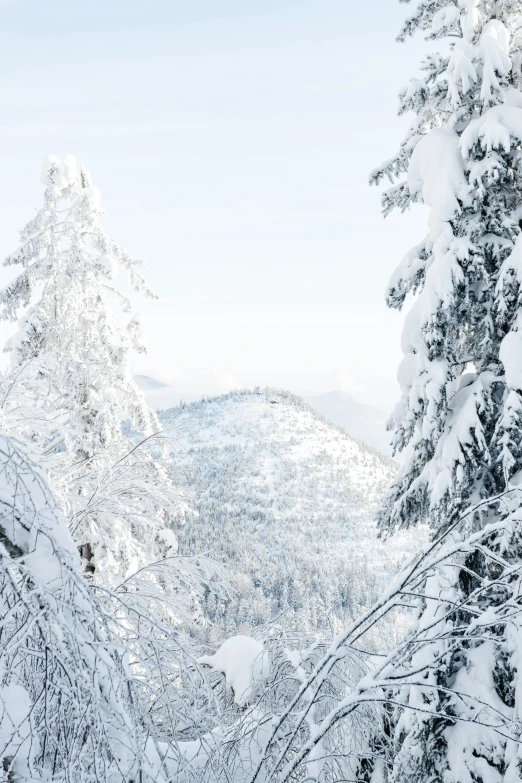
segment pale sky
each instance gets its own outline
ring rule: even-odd
[[[148,279],[161,297],[158,303],[136,302],[143,317],[150,356],[135,369],[169,381],[188,376],[206,394],[207,369],[214,368],[222,386],[277,384],[299,393],[320,393],[343,387],[362,401],[389,411],[398,393],[395,380],[402,316],[385,309],[384,284],[404,253],[425,234],[426,216],[422,209],[384,221],[380,213],[379,191],[367,185],[369,170],[394,153],[407,122],[396,118],[397,92],[417,70],[422,43],[395,44],[395,35],[408,7],[390,0],[363,2],[352,0],[148,0],[0,0],[0,257],[18,245],[18,233],[41,203],[40,166],[45,154],[74,154],[91,169],[109,216],[107,231],[147,263]],[[0,285],[12,278],[13,269],[0,271]]]

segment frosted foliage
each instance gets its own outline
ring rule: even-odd
[[[101,209],[99,191],[92,186],[89,172],[82,167],[78,172],[75,160],[70,156],[62,162],[51,156],[44,163],[46,189],[43,207],[21,233],[22,245],[6,259],[5,265],[21,265],[22,271],[3,291],[0,298],[5,318],[16,320],[20,309],[26,308],[18,322],[19,329],[7,345],[14,366],[22,372],[26,364],[33,362],[38,366],[38,372],[51,376],[51,394],[57,387],[66,398],[68,418],[78,430],[73,449],[80,456],[87,456],[114,437],[120,426],[119,412],[125,412],[136,426],[152,431],[155,425],[154,417],[146,408],[129,372],[128,359],[132,350],[143,350],[139,329],[129,301],[121,295],[111,282],[118,266],[127,272],[133,287],[151,295],[140,273],[142,264],[106,235],[100,222],[104,214]],[[112,311],[115,296],[122,305],[127,321],[127,329],[118,326]],[[39,301],[31,302],[33,291]]]
[[[21,232],[22,244],[4,263],[22,268],[18,275],[0,294],[3,318],[17,321],[18,329],[6,346],[13,366],[0,383],[0,401],[4,429],[27,443],[35,460],[45,468],[70,523],[70,528],[78,544],[88,544],[92,563],[105,581],[118,581],[149,561],[172,553],[172,529],[184,506],[153,452],[159,453],[155,438],[161,429],[155,415],[146,405],[130,373],[131,352],[144,350],[139,318],[115,283],[118,272],[126,273],[130,287],[152,297],[141,274],[142,264],[104,232],[99,191],[92,185],[90,173],[70,155],[62,160],[50,155],[43,163],[44,205]],[[141,447],[121,431],[124,420],[146,441]]]
[[[176,484],[184,489],[198,515],[179,530],[179,550],[181,555],[204,553],[227,566],[236,597],[225,605],[210,595],[203,609],[214,625],[210,632],[219,636],[250,632],[255,627],[277,617],[285,627],[311,632],[319,628],[337,628],[371,604],[402,562],[426,535],[422,531],[406,532],[386,544],[378,541],[373,515],[398,466],[389,459],[353,439],[341,429],[327,422],[302,399],[279,390],[232,393],[160,412],[159,418],[177,446],[171,454],[172,474]]]
[[[165,625],[149,609],[153,596],[136,603],[131,582],[117,593],[88,582],[82,576],[80,559],[64,518],[40,470],[28,459],[18,443],[0,435],[0,700],[0,766],[7,782],[26,783],[51,780],[84,783],[95,781],[161,783],[176,780],[204,780],[203,768],[212,761],[212,779],[226,778],[226,767],[219,755],[219,743],[241,736],[244,725],[233,727],[238,715],[224,717],[202,668],[173,631],[172,623]],[[250,714],[247,736],[238,742],[237,754],[245,759],[254,735],[260,743],[262,729]],[[192,578],[187,570],[185,584]]]
[[[323,663],[332,643],[316,634],[308,637],[283,630],[274,625],[259,632],[257,637],[235,636],[227,639],[214,654],[201,659],[211,670],[211,684],[221,703],[227,725],[204,739],[211,745],[218,738],[226,759],[225,780],[251,781],[288,780],[284,769],[276,769],[274,762],[279,756],[279,763],[292,759],[302,743],[319,735],[323,722],[369,669],[362,657],[345,648],[335,663],[322,677],[320,700],[315,699],[314,688],[305,688],[314,672]],[[321,739],[298,769],[316,780],[351,779],[354,770],[351,756],[375,715],[374,709],[362,707],[355,721],[349,720]],[[193,773],[209,758],[208,748],[193,743]],[[202,770],[200,779],[209,780],[209,771]],[[284,714],[287,719],[282,730],[280,720]],[[221,779],[222,770],[214,779]],[[290,737],[290,746],[284,749]],[[244,695],[238,699],[240,689]]]
[[[117,648],[109,641],[103,609],[79,574],[79,557],[60,512],[42,474],[26,457],[17,444],[2,436],[0,440],[0,632],[2,640],[0,651],[0,763],[8,781],[62,780],[75,781],[99,780],[104,775],[113,782],[126,781],[141,770],[146,781],[155,779],[157,770],[147,761],[147,745],[152,752],[154,744],[136,723],[128,680]]]
[[[520,779],[522,760],[520,748],[521,707],[519,678],[521,629],[522,625],[517,597],[521,588],[522,531],[519,494],[514,491],[503,499],[503,515],[498,514],[498,498],[473,507],[460,518],[432,545],[428,559],[422,554],[412,560],[412,570],[424,559],[424,567],[402,594],[415,610],[415,620],[408,634],[392,654],[381,673],[380,695],[386,705],[381,725],[368,749],[372,755],[359,768],[362,781],[386,781],[439,780],[452,783],[489,783],[493,781],[512,783]],[[496,512],[497,520],[475,532],[478,510]],[[375,758],[381,758],[385,765],[375,764]],[[364,687],[372,690],[369,681]]]
[[[410,128],[398,154],[372,175],[374,183],[386,177],[393,183],[382,199],[385,212],[419,202],[428,209],[428,233],[393,273],[386,293],[389,306],[401,308],[409,292],[417,296],[405,320],[402,342],[404,357],[398,373],[402,396],[390,419],[396,450],[402,452],[403,463],[379,512],[379,525],[385,533],[427,522],[432,528],[435,548],[446,538],[437,567],[417,581],[413,632],[425,640],[405,652],[400,645],[389,674],[396,683],[383,692],[386,707],[382,734],[375,733],[370,755],[359,769],[362,781],[403,783],[428,780],[450,783],[491,783],[520,780],[520,693],[518,689],[520,622],[518,607],[522,558],[520,499],[522,403],[521,175],[522,107],[520,0],[421,0],[403,27],[401,41],[420,30],[430,39],[447,38],[443,54],[428,55],[420,73],[400,95],[400,111],[413,114]]]
[[[507,516],[473,532],[475,512],[497,507],[495,499],[468,510],[434,541],[427,542],[390,583],[370,609],[343,628],[311,668],[301,665],[305,655],[296,649],[286,653],[302,682],[297,693],[277,711],[250,783],[263,780],[265,775],[281,783],[308,777],[313,780],[349,780],[372,783],[440,783],[513,783],[520,780],[520,687],[519,676],[521,631],[519,595],[522,587],[520,561],[521,514],[519,501],[513,497]],[[413,621],[403,640],[364,667],[360,654],[371,633],[376,634],[392,609],[410,605]],[[337,665],[350,661],[341,696],[323,710],[326,683],[330,684]],[[354,680],[354,656],[358,656],[359,674]]]
[[[518,317],[511,330],[503,339],[500,345],[499,353],[499,357],[504,367],[506,382],[511,389],[522,392],[522,314],[519,313]]]

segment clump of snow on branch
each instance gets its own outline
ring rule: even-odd
[[[234,694],[234,701],[239,705],[243,704],[251,695],[257,681],[268,676],[269,668],[268,655],[264,648],[262,643],[255,639],[245,636],[234,636],[224,642],[214,655],[206,655],[199,658],[199,663],[207,665],[224,674],[227,686],[231,688]]]
[[[413,151],[408,169],[407,181],[412,195],[420,195],[424,204],[430,206],[430,233],[432,241],[436,241],[444,226],[461,208],[462,204],[470,198],[470,188],[465,175],[464,162],[461,154],[458,134],[450,129],[438,128],[432,130],[420,140]]]

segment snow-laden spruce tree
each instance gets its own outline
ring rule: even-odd
[[[400,96],[400,113],[411,111],[416,116],[397,156],[374,173],[373,181],[407,175],[384,195],[385,212],[419,201],[430,206],[429,233],[404,259],[389,282],[388,305],[400,309],[409,291],[420,292],[406,320],[403,335],[404,358],[398,372],[403,395],[392,417],[396,450],[406,448],[404,464],[381,512],[381,526],[388,530],[428,520],[435,529],[442,527],[457,507],[504,490],[522,466],[519,429],[522,418],[522,318],[519,295],[522,272],[522,240],[517,242],[522,218],[522,92],[520,15],[522,4],[513,0],[456,2],[439,0],[422,3],[405,25],[401,38],[423,29],[433,38],[449,37],[451,48],[446,56],[429,56],[422,65],[422,78],[413,79]]]
[[[3,318],[18,320],[18,330],[6,347],[11,357],[11,369],[0,386],[0,404],[8,432],[26,441],[34,459],[46,469],[68,517],[71,531],[91,568],[98,568],[104,580],[118,579],[144,564],[174,551],[173,522],[181,506],[179,497],[149,445],[161,429],[154,414],[146,405],[131,376],[129,361],[132,351],[144,351],[138,318],[114,279],[119,270],[127,273],[130,287],[151,296],[139,269],[143,265],[104,232],[99,190],[92,185],[89,172],[69,156],[62,161],[50,155],[43,164],[42,181],[46,186],[43,206],[21,232],[22,245],[4,263],[22,268],[17,277],[0,293]],[[124,421],[130,422],[130,431],[121,432]]]
[[[387,676],[403,685],[382,695],[389,700],[392,744],[387,765],[370,763],[365,773],[371,781],[470,783],[521,779],[519,744],[508,737],[516,736],[522,701],[519,682],[522,521],[520,483],[522,464],[522,16],[521,0],[422,0],[403,27],[400,40],[421,30],[431,39],[448,39],[442,53],[425,58],[419,78],[413,79],[400,96],[400,112],[413,112],[414,119],[398,154],[372,175],[375,183],[386,177],[396,183],[384,196],[385,212],[420,201],[429,207],[429,229],[425,238],[407,255],[389,282],[388,305],[400,308],[409,292],[418,294],[405,322],[402,345],[405,354],[398,373],[403,395],[391,418],[396,450],[403,451],[403,465],[380,512],[380,526],[386,532],[428,521],[436,537],[451,529],[449,547],[461,541],[459,553],[446,556],[442,547],[439,567],[433,567],[416,602],[416,631],[422,638]],[[475,504],[475,511],[458,519],[465,509]],[[380,737],[373,748],[386,746],[385,737]],[[513,733],[504,729],[512,719]],[[478,540],[469,536],[485,530]]]

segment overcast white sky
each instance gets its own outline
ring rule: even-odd
[[[426,232],[424,212],[382,220],[377,190],[367,187],[368,171],[394,152],[406,124],[395,117],[398,90],[417,69],[422,43],[397,44],[394,37],[408,7],[389,0],[218,0],[45,0],[0,0],[0,257],[17,247],[19,230],[41,202],[40,165],[45,154],[74,154],[91,169],[109,215],[108,232],[147,261],[149,280],[161,297],[158,303],[140,302],[150,354],[135,369],[170,380],[183,374],[207,393],[208,377],[202,370],[214,367],[222,385],[276,384],[306,394],[345,388],[361,400],[388,411],[395,399],[401,316],[386,310],[382,291],[399,258]],[[0,271],[0,285],[12,277],[12,270]]]

